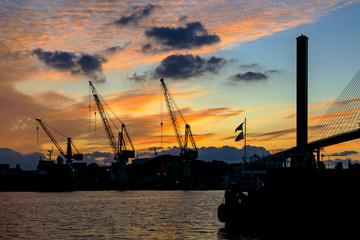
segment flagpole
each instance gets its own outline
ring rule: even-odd
[[[244,156],[244,161],[246,164],[246,124],[247,126],[246,121],[246,117],[245,119],[244,123],[245,121],[245,125],[244,136],[245,134],[244,139],[244,153],[245,151]]]
[[[243,156],[243,163],[246,163],[246,119],[245,117],[245,121],[238,126],[235,130],[236,133],[239,130],[241,130],[240,134],[236,137],[235,142],[239,141],[243,139],[245,140],[244,142],[243,153],[244,151]],[[243,126],[243,125],[245,124],[245,130]]]

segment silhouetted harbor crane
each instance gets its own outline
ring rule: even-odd
[[[178,108],[169,91],[163,79],[164,78],[160,79],[160,80],[164,95],[166,104],[168,109],[169,116],[175,133],[179,148],[180,148],[180,154],[183,158],[188,160],[191,159],[197,159],[198,157],[198,151],[191,130],[190,125],[188,124]],[[182,137],[182,136],[178,122],[175,109],[177,109],[177,111],[185,123],[185,136],[184,141]],[[192,148],[189,148],[189,142],[191,142]]]
[[[80,154],[79,152],[72,141],[71,138],[67,138],[67,151],[65,155],[65,153],[59,144],[48,129],[45,124],[41,119],[37,119],[36,117],[36,121],[38,121],[41,126],[51,140],[54,144],[60,153],[66,160],[66,164],[71,165],[72,163],[72,159],[79,160],[83,160],[83,154]],[[73,154],[72,151],[72,146],[73,146],[77,153],[78,154]]]
[[[121,131],[119,131],[118,136],[118,141],[116,141],[116,139],[114,135],[108,119],[106,114],[102,103],[100,99],[101,97],[91,82],[89,80],[90,87],[92,91],[97,107],[102,119],[104,127],[106,133],[111,147],[114,155],[114,159],[118,162],[121,161],[125,161],[127,162],[129,158],[133,158],[135,155],[135,151],[131,140],[124,123],[121,123]],[[125,135],[131,147],[131,150],[127,150],[127,148],[125,142]]]
[[[103,123],[105,131],[107,135],[114,157],[116,164],[113,164],[113,169],[116,173],[115,174],[118,181],[123,182],[127,182],[127,178],[125,170],[125,166],[129,158],[135,158],[135,151],[131,140],[124,123],[121,123],[121,129],[118,134],[118,138],[117,142],[113,132],[107,116],[103,106],[102,102],[106,103],[101,97],[91,82],[89,80],[89,84],[95,101]],[[131,150],[127,150],[125,139],[130,143]]]

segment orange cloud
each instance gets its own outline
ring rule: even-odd
[[[130,89],[120,91],[114,94],[105,100],[107,104],[113,108],[118,110],[121,115],[121,112],[135,112],[142,111],[149,105],[158,102],[157,107],[160,106],[160,101],[164,101],[162,92],[160,92],[160,88],[150,88],[142,89],[139,87]],[[176,98],[193,98],[198,97],[210,92],[209,90],[189,89],[191,90],[186,90],[176,91],[173,97]]]
[[[236,110],[229,108],[211,108],[198,111],[192,111],[191,108],[182,108],[181,111],[186,121],[190,122],[194,122],[201,121],[205,119],[210,118],[214,121],[218,121],[231,117],[237,116],[244,112],[244,110]]]
[[[159,61],[168,55],[176,52],[161,53],[149,55],[141,53],[141,48],[147,40],[143,34],[145,29],[154,26],[167,26],[178,27],[184,24],[177,19],[185,15],[196,21],[202,21],[210,34],[218,34],[222,41],[217,45],[191,50],[191,54],[200,54],[213,52],[264,36],[280,31],[298,26],[302,24],[316,21],[320,17],[339,8],[338,1],[316,1],[304,3],[296,2],[285,3],[281,2],[263,3],[248,0],[243,2],[229,3],[213,2],[190,3],[183,1],[156,1],[152,4],[160,5],[161,9],[154,12],[148,21],[144,21],[132,28],[120,28],[110,23],[122,16],[128,16],[133,6],[142,7],[143,3],[130,1],[122,2],[111,2],[77,1],[76,3],[37,1],[37,7],[33,8],[33,1],[28,1],[12,8],[12,2],[2,3],[1,8],[5,9],[1,17],[0,28],[6,38],[3,38],[4,45],[13,51],[31,51],[37,48],[41,48],[47,51],[58,50],[76,52],[99,53],[112,46],[123,45],[131,40],[132,44],[131,50],[120,53],[103,66],[112,72],[120,69],[127,71]],[[28,16],[23,18],[18,16]]]
[[[2,136],[0,143],[3,147],[8,147],[26,153],[37,151],[43,152],[45,154],[52,144],[48,137],[34,119],[39,118],[58,131],[50,130],[63,148],[66,146],[66,137],[71,137],[75,143],[80,152],[97,151],[111,151],[99,114],[97,116],[95,134],[95,122],[93,112],[91,112],[89,121],[88,97],[83,97],[80,99],[75,99],[56,91],[52,91],[32,96],[28,96],[19,92],[8,86],[4,86],[0,91],[2,98],[2,103],[0,110],[3,116],[0,120]],[[159,95],[152,93],[149,89],[142,92],[126,91],[122,92],[121,97],[116,94],[110,96],[110,106],[116,109],[118,104],[130,108],[139,109],[139,114],[131,112],[119,112],[118,117],[123,118],[129,133],[134,143],[135,147],[144,148],[148,144],[153,144],[159,142],[161,113],[156,114],[141,110],[145,105],[150,104],[146,101],[154,102],[159,101]],[[229,108],[215,108],[196,110],[188,107],[181,110],[188,122],[202,128],[201,134],[193,127],[193,133],[196,141],[202,141],[210,138],[215,135],[212,130],[206,128],[202,122],[212,123],[238,115],[243,111]],[[164,144],[176,145],[176,141],[175,137],[171,137],[173,133],[172,125],[168,119],[167,112],[164,112],[163,121]],[[207,92],[195,89],[189,89],[190,96],[199,96]],[[188,96],[184,91],[175,94],[181,97]],[[114,134],[117,135],[117,129],[113,128]],[[39,127],[38,133],[35,129]],[[39,142],[35,141],[38,137]],[[63,135],[59,134],[59,130]]]

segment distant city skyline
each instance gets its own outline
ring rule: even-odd
[[[172,151],[177,144],[161,92],[159,79],[163,77],[183,115],[191,127],[197,146],[203,149],[203,157],[214,154],[214,159],[223,160],[225,151],[235,148],[242,149],[244,141],[235,142],[236,134],[234,129],[247,118],[247,145],[272,153],[295,146],[296,110],[296,38],[302,34],[309,36],[309,127],[313,126],[350,81],[360,68],[360,32],[356,30],[360,23],[360,1],[185,1],[181,2],[165,1],[99,1],[93,2],[85,0],[75,2],[46,0],[21,2],[5,1],[0,4],[0,52],[2,59],[0,66],[1,102],[0,119],[0,148],[8,148],[25,155],[37,152],[46,155],[52,144],[40,127],[37,133],[35,117],[41,119],[74,140],[80,152],[90,154],[94,152],[111,152],[99,115],[95,121],[95,104],[89,93],[88,80],[92,81],[99,92],[121,121],[125,123],[139,156],[153,156],[153,149]],[[325,148],[323,154],[343,159],[360,160],[360,139]],[[65,138],[54,133],[58,141],[65,147]],[[164,122],[161,140],[160,122]],[[184,122],[179,122],[183,133]]]

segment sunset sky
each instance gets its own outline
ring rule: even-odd
[[[53,1],[1,1],[0,6],[0,100],[0,148],[8,148],[23,154],[38,152],[46,154],[53,144],[41,128],[38,132],[38,142],[35,118],[39,118],[72,139],[81,153],[111,152],[100,117],[95,117],[95,104],[91,95],[89,115],[89,80],[93,82],[97,90],[127,128],[139,156],[153,154],[152,148],[172,148],[177,144],[162,96],[159,79],[163,77],[177,104],[192,130],[197,146],[205,151],[211,147],[218,149],[213,158],[221,160],[220,152],[226,146],[242,148],[244,141],[235,142],[235,128],[247,118],[247,144],[274,152],[295,146],[296,37],[303,34],[309,37],[309,127],[313,126],[350,81],[360,68],[360,1],[315,0],[309,1],[268,1],[248,0],[234,1],[90,1],[86,0],[72,1],[61,0]],[[360,139],[326,148],[322,151],[326,155],[340,155],[346,151],[353,154],[346,156],[354,160],[360,160]],[[65,138],[53,131],[54,136],[65,149]],[[164,122],[162,142],[160,124]],[[183,132],[185,124],[179,120]]]

